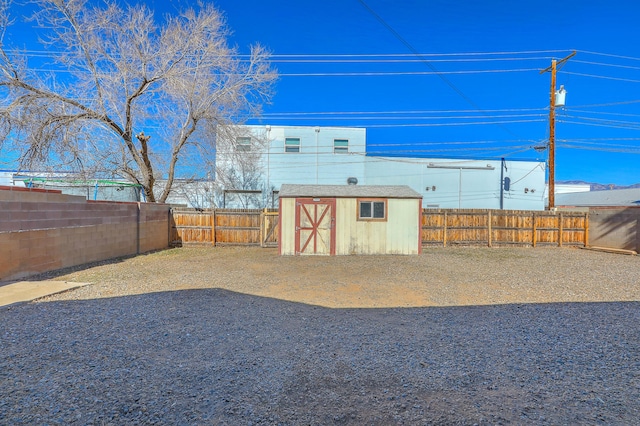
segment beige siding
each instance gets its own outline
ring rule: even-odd
[[[280,231],[280,239],[281,255],[295,255],[295,198],[282,198],[280,201],[280,220],[282,225]]]
[[[340,255],[357,254],[419,254],[420,213],[420,200],[412,199],[388,199],[388,214],[387,221],[357,221],[357,199],[338,199],[336,209],[336,254]]]
[[[390,199],[389,204],[387,228],[387,238],[389,242],[386,249],[386,253],[391,254],[418,254],[421,243],[420,237],[421,217],[421,200],[411,199]]]

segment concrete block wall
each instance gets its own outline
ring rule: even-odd
[[[640,253],[640,207],[589,207],[589,245],[593,246],[632,250]]]
[[[171,215],[169,206],[164,204],[142,203],[138,203],[140,209],[139,248],[139,252],[145,252],[167,248],[169,244],[170,234],[170,225]]]
[[[35,274],[72,266],[169,247],[169,205],[155,204],[120,202],[88,201],[81,197],[62,194],[58,191],[39,190],[11,187],[0,187],[0,281],[18,279]]]

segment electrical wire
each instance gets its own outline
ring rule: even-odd
[[[591,51],[581,50],[576,50],[579,52],[587,54],[599,55],[600,56],[612,57],[622,59],[626,59],[631,60],[640,61],[640,58],[636,57],[626,56],[613,54],[603,53]]]
[[[592,117],[577,116],[569,114],[564,114],[561,116],[572,119],[576,119],[595,122],[616,125],[623,125],[631,127],[629,128],[636,127],[640,128],[640,123],[636,122],[632,122],[619,120],[604,119]]]
[[[372,124],[367,126],[367,128],[385,128],[418,127],[438,127],[459,126],[482,125],[495,125],[521,123],[530,123],[543,122],[547,120],[541,118],[537,120],[511,120],[472,122],[439,123],[423,123],[401,124]]]
[[[434,72],[438,75],[440,79],[444,82],[467,102],[476,109],[480,111],[483,110],[479,106],[447,78],[432,64],[423,56],[405,39],[378,14],[363,0],[358,0],[365,9],[373,16],[397,39],[403,44],[417,57],[424,60],[424,63]],[[498,123],[495,123],[509,133],[516,136],[512,131]]]
[[[415,58],[417,54],[422,57],[444,57],[485,56],[547,54],[554,54],[571,52],[574,50],[525,50],[523,51],[468,52],[448,53],[422,53],[418,52],[408,53],[365,54],[361,53],[349,54],[333,54],[329,53],[315,54],[302,53],[288,54],[279,54],[275,53],[268,56],[271,58],[281,59],[300,58],[318,58],[322,59],[331,58],[391,58],[395,57],[404,58]],[[67,53],[66,51],[61,51],[30,49],[4,49],[9,53],[26,55],[32,57],[38,57],[57,58]],[[235,53],[228,55],[220,55],[224,58],[251,58],[250,54]],[[537,59],[547,59],[553,57],[548,55]]]
[[[387,117],[373,116],[325,116],[315,117],[314,120],[393,120],[437,120],[460,119],[474,119],[483,118],[483,116],[475,115],[467,115],[465,116],[408,116],[404,117],[398,116],[391,116]],[[540,117],[542,114],[503,114],[505,115],[487,116],[485,118],[496,118],[500,119],[507,118],[527,118]],[[294,117],[283,117],[278,120],[309,120],[307,117],[292,116]],[[277,120],[279,119],[272,116],[271,120]]]
[[[570,120],[560,119],[555,121],[568,124],[581,125],[599,127],[615,128],[622,129],[632,129],[636,130],[640,129],[640,126],[630,126],[610,125],[598,123],[593,123],[579,122]]]
[[[574,146],[569,144],[563,144],[562,147],[568,149],[575,149],[595,151],[610,152],[620,153],[633,154],[640,154],[640,148],[634,150],[634,149],[607,148],[603,147]]]
[[[278,77],[341,77],[364,76],[391,76],[414,75],[435,75],[441,78],[445,75],[481,74],[500,73],[523,72],[529,72],[538,71],[538,68],[523,68],[519,69],[476,70],[454,71],[417,71],[395,72],[391,71],[387,72],[328,72],[306,73],[279,73]]]
[[[566,71],[560,71],[561,73],[569,75],[573,75],[586,77],[603,79],[628,82],[636,83],[640,83],[640,80],[623,78],[598,75],[582,73]]]
[[[464,110],[402,110],[380,111],[338,111],[330,112],[326,111],[312,112],[282,112],[266,113],[262,114],[262,117],[269,117],[279,115],[312,115],[328,115],[332,114],[339,115],[350,115],[367,114],[371,115],[378,114],[417,114],[440,113],[466,113],[479,112],[476,110],[470,110],[466,109]],[[495,109],[487,109],[482,112],[514,112],[535,111],[548,110],[548,106],[538,108],[517,108]]]
[[[575,108],[579,108],[598,107],[605,107],[612,106],[627,105],[631,104],[640,103],[640,100],[631,100],[629,101],[624,101],[608,103],[590,104],[579,105],[574,107]]]
[[[614,64],[610,64],[598,62],[585,61],[573,59],[572,62],[576,63],[580,63],[594,65],[611,67],[622,68],[627,69],[640,70],[640,67],[634,66],[630,66]]]
[[[385,64],[391,64],[402,63],[404,64],[423,63],[422,59],[344,59],[340,58],[328,59],[276,59],[269,60],[270,62],[280,64],[288,63],[305,64],[323,64],[327,63],[336,64],[372,64],[376,63]],[[484,62],[528,61],[541,60],[550,59],[548,57],[510,57],[506,58],[489,58],[449,59],[429,59],[430,62],[445,63],[454,63],[467,62],[471,63]]]
[[[588,111],[571,108],[569,112],[574,112],[590,114],[601,115],[609,115],[625,117],[640,117],[640,114],[617,113],[613,112],[590,111]]]

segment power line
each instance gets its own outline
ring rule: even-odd
[[[615,106],[632,104],[636,103],[640,103],[640,100],[632,100],[628,101],[624,101],[608,103],[592,104],[587,104],[575,106],[575,108],[585,108],[592,107]]]
[[[418,53],[419,56],[426,57],[439,57],[462,56],[478,56],[485,55],[489,56],[500,55],[538,54],[569,52],[567,50],[526,50],[524,51],[507,51],[485,52],[470,52],[448,53]],[[321,58],[330,57],[415,57],[417,53],[400,53],[378,54],[363,54],[359,53],[357,54],[275,54],[271,56],[284,58],[299,57],[317,57]]]
[[[568,141],[572,140],[577,141],[640,141],[640,137],[609,137],[605,138],[591,138],[569,139],[558,139],[561,141]]]
[[[410,146],[419,146],[442,145],[466,145],[487,144],[504,143],[502,144],[512,143],[516,143],[531,142],[526,140],[486,140],[482,141],[452,141],[430,142],[423,142],[401,143],[377,143],[367,144],[367,147],[387,147]]]
[[[339,72],[295,73],[279,73],[278,76],[283,77],[329,77],[362,76],[391,76],[414,75],[436,75],[442,78],[443,75],[468,74],[481,74],[500,73],[523,72],[539,71],[537,68],[521,68],[519,69],[504,69],[482,70],[436,71],[431,72],[427,71],[392,71],[370,72]]]
[[[379,128],[404,127],[431,127],[454,126],[483,125],[499,125],[504,124],[527,123],[542,122],[546,121],[546,118],[541,118],[536,120],[512,120],[490,121],[463,122],[447,123],[422,123],[400,124],[373,124],[365,126],[368,128]]]
[[[360,53],[352,54],[333,54],[329,53],[321,54],[309,54],[305,53],[293,54],[272,54],[268,57],[275,58],[282,58],[286,59],[291,58],[372,58],[415,57],[417,55],[421,57],[429,57],[484,56],[513,55],[542,54],[550,54],[567,52],[570,50],[526,50],[524,51],[508,51],[486,52],[470,52],[448,53],[399,53],[377,54],[364,54]],[[7,49],[7,53],[17,53],[35,57],[39,56],[55,58],[68,53],[65,51],[60,51],[29,49]],[[228,58],[251,58],[250,54],[239,54],[221,55],[221,57]],[[548,55],[540,59],[548,59]]]
[[[441,113],[466,113],[479,112],[476,110],[392,110],[390,111],[338,111],[296,112],[281,112],[265,113],[261,115],[264,117],[268,117],[276,115],[328,115],[332,114],[339,115],[351,115],[366,114],[370,115],[379,114],[418,114]],[[482,112],[513,112],[536,111],[541,111],[548,110],[548,106],[538,108],[519,108],[491,109],[485,110]]]
[[[610,64],[598,62],[585,61],[581,60],[572,60],[572,62],[579,63],[594,65],[611,67],[622,68],[627,69],[640,70],[640,67],[634,66],[630,66],[614,64]]]
[[[592,142],[578,139],[573,140],[569,139],[561,141],[564,144],[568,144],[576,146],[580,146],[601,147],[612,148],[631,149],[636,150],[640,149],[640,146],[636,145],[616,144],[596,142]]]
[[[607,147],[594,147],[578,145],[562,144],[562,147],[568,149],[577,149],[594,151],[609,152],[621,153],[632,154],[640,154],[640,148],[636,149],[609,148]]]
[[[504,115],[485,116],[487,115],[453,116],[390,116],[386,117],[382,116],[326,116],[314,117],[314,120],[436,120],[459,119],[497,118],[522,118],[541,117],[541,114],[502,114]],[[293,117],[283,117],[278,120],[308,120],[308,117],[295,116]],[[272,117],[275,121],[279,119]]]
[[[590,111],[582,110],[571,108],[569,111],[574,112],[599,115],[609,115],[625,117],[640,117],[640,114],[619,113],[615,112]]]
[[[538,68],[520,68],[518,69],[501,69],[479,70],[435,71],[437,72],[421,71],[378,71],[344,72],[284,72],[278,73],[278,77],[351,77],[382,76],[409,76],[414,75],[418,76],[425,75],[445,75],[468,74],[497,74],[510,73],[538,71]],[[46,68],[30,68],[29,71],[48,73],[77,73],[78,70]],[[228,74],[231,76],[242,76],[242,74]]]
[[[561,73],[569,75],[573,75],[586,77],[604,79],[620,81],[631,82],[636,83],[640,83],[640,80],[623,78],[617,77],[613,77],[598,75],[582,73],[573,72],[565,71],[561,71]]]
[[[591,117],[577,116],[569,114],[563,114],[563,118],[564,117],[575,119],[579,119],[587,121],[591,121],[595,122],[619,125],[638,126],[640,129],[640,123],[636,122],[633,122],[618,120],[603,119]]]
[[[640,58],[627,56],[612,54],[603,53],[590,51],[582,50],[578,50],[578,51],[583,53],[596,55],[609,57],[613,57],[621,59],[627,59],[631,60],[640,61]]]
[[[345,59],[341,58],[325,59],[279,59],[275,58],[269,62],[278,63],[293,63],[304,64],[309,63],[313,64],[324,63],[351,64],[360,64],[364,63],[371,64],[379,63],[386,64],[393,64],[400,63],[404,64],[423,63],[423,60],[419,59]],[[471,62],[471,63],[484,62],[524,61],[543,60],[547,60],[547,57],[509,57],[507,58],[472,58],[464,59],[460,58],[454,59],[430,59],[429,62],[448,63]]]
[[[424,60],[424,62],[442,80],[472,106],[478,110],[483,110],[464,93],[448,79],[433,65],[424,57],[406,40],[378,14],[372,9],[368,5],[364,0],[358,0],[367,11],[371,14],[389,31],[417,57]],[[512,135],[517,136],[512,131],[498,123],[495,123]]]
[[[600,127],[614,128],[623,129],[627,129],[640,130],[640,126],[634,126],[634,127],[619,125],[615,125],[596,123],[581,122],[561,119],[557,121],[568,124],[580,125]]]

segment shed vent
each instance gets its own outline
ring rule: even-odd
[[[347,184],[350,185],[356,185],[358,183],[358,179],[355,177],[349,177],[347,180]]]

